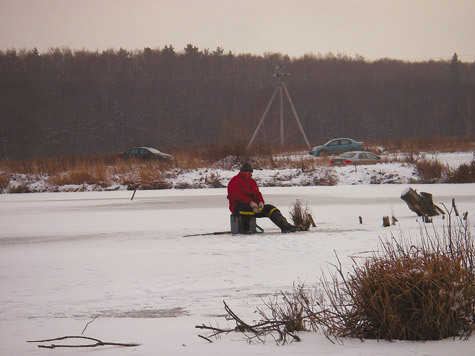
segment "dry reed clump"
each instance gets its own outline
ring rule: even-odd
[[[435,161],[424,159],[416,160],[414,164],[421,183],[436,183],[441,181],[444,175],[448,172],[448,168],[436,160]]]
[[[11,187],[8,192],[11,193],[30,193],[32,192],[28,186],[27,184],[19,184],[21,185]]]
[[[313,177],[313,185],[318,186],[334,186],[338,183],[338,179],[333,170],[328,168],[326,168],[318,172],[318,174]]]
[[[463,164],[453,171],[447,173],[446,177],[444,181],[447,183],[475,183],[475,160],[468,164]]]
[[[301,227],[303,231],[308,231],[311,225],[315,225],[313,219],[311,215],[311,210],[307,205],[303,206],[302,202],[297,199],[295,203],[290,207],[290,215],[294,225]]]
[[[64,171],[60,171],[52,174],[48,180],[50,184],[61,186],[68,185],[72,185],[95,184],[104,187],[111,185],[108,179],[107,167],[101,162],[91,165],[81,162],[81,164],[76,164],[74,169]]]
[[[128,171],[124,171],[121,173],[122,177],[119,184],[126,185],[128,190],[133,190],[137,189],[141,190],[170,189],[174,186],[169,182],[165,180],[160,169],[160,164],[157,162],[136,162],[128,167]],[[124,168],[122,165],[120,169]]]
[[[219,175],[219,174],[211,172],[209,175],[206,175],[205,180],[205,184],[213,188],[221,188],[226,186],[221,182],[221,179]]]
[[[85,171],[69,171],[71,172],[57,173],[49,178],[49,183],[60,186],[69,185],[95,184],[96,180],[93,175],[89,172]]]
[[[449,337],[470,337],[475,325],[475,252],[474,241],[468,228],[468,223],[459,220],[455,227],[451,226],[444,230],[443,236],[431,235],[425,230],[421,230],[421,241],[418,245],[402,238],[397,240],[393,237],[389,240],[381,241],[381,250],[361,265],[355,265],[348,275],[343,274],[341,265],[337,266],[337,272],[330,281],[324,280],[325,290],[330,305],[325,311],[325,324],[328,334],[332,335],[374,339],[425,340],[437,340]]]

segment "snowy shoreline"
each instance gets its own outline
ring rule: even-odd
[[[421,183],[413,164],[395,162],[391,163],[381,163],[370,165],[353,165],[335,167],[331,166],[322,166],[315,170],[307,171],[297,168],[275,169],[263,169],[255,168],[253,177],[261,187],[327,186],[398,184],[416,184]],[[55,185],[48,175],[18,174],[8,174],[9,178],[9,184],[0,191],[4,193],[17,192],[19,187],[24,187],[19,191],[30,192],[73,192],[130,190],[138,186],[138,189],[146,189],[146,187],[139,186],[139,182],[133,186],[121,184],[121,177],[115,176],[108,179],[111,183],[105,186],[100,184]],[[163,173],[163,179],[161,183],[163,190],[173,189],[177,190],[202,189],[225,187],[229,181],[236,173],[236,169],[232,170],[219,168],[215,164],[215,168],[203,168],[186,170],[172,169]],[[474,159],[474,152],[458,152],[454,153],[423,154],[424,159],[440,162],[451,169],[455,169],[464,164],[470,164]]]

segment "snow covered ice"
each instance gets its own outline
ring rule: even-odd
[[[338,355],[473,355],[475,340],[463,341],[450,339],[430,342],[397,342],[345,340],[343,345],[331,344],[321,333],[301,333],[302,342],[278,347],[270,338],[265,344],[250,344],[238,333],[227,335],[210,343],[198,337],[203,331],[194,328],[201,323],[225,326],[223,300],[239,315],[251,322],[255,317],[254,310],[276,292],[291,289],[294,282],[301,281],[311,285],[317,282],[322,272],[331,267],[336,252],[346,267],[351,265],[350,256],[364,256],[378,247],[378,238],[401,233],[418,237],[421,221],[400,198],[401,192],[409,186],[405,184],[360,185],[325,187],[279,187],[261,189],[266,201],[277,206],[288,217],[289,206],[297,199],[311,208],[317,227],[299,234],[283,234],[267,219],[259,219],[257,223],[265,229],[265,234],[186,236],[230,229],[225,189],[138,191],[131,201],[131,191],[64,193],[2,194],[0,198],[0,355],[36,355],[50,353],[56,355],[79,355],[97,353],[108,355],[303,355],[327,354]],[[410,185],[419,192],[425,191],[433,194],[434,203],[450,206],[453,197],[460,212],[468,211],[471,229],[475,220],[475,184]],[[25,341],[81,334],[87,323],[97,317],[83,334],[103,341],[142,344],[132,348],[107,347],[45,350]],[[396,225],[382,227],[382,218],[386,215],[398,217]],[[440,216],[434,218],[434,226],[440,228],[444,222]]]

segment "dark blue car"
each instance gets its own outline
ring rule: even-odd
[[[357,142],[352,139],[348,138],[338,138],[328,141],[326,144],[312,148],[309,152],[310,155],[318,156],[322,156],[337,155],[349,151],[363,151],[363,142]]]

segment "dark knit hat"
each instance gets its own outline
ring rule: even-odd
[[[241,167],[240,172],[251,172],[252,174],[253,170],[250,164],[248,163],[244,163]]]

